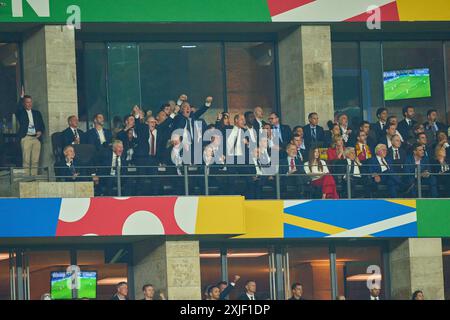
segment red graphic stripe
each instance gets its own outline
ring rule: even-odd
[[[399,16],[398,9],[396,1],[394,1],[390,3],[380,7],[381,13],[381,21],[389,22],[394,21],[399,21]],[[344,21],[351,22],[366,22],[369,17],[373,15],[373,11],[368,13],[366,12],[348,19]]]
[[[271,16],[274,16],[285,12],[299,7],[315,1],[316,0],[267,0]]]

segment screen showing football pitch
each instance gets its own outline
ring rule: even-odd
[[[431,97],[430,69],[426,68],[421,69],[401,70],[384,72],[384,90],[385,100],[398,100],[420,98]]]

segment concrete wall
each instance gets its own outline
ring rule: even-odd
[[[281,111],[283,122],[292,126],[307,123],[307,117],[310,112],[318,112],[320,124],[324,126],[329,119],[333,119],[334,110],[333,95],[332,70],[331,37],[330,26],[302,26],[288,31],[282,34],[278,42]]]
[[[94,187],[93,182],[18,182],[15,191],[16,189],[15,196],[22,198],[51,198],[55,197],[72,198],[89,198],[94,196]]]
[[[74,30],[63,26],[56,26],[46,25],[26,36],[23,46],[23,66],[25,93],[31,95],[34,101],[34,108],[42,113],[46,127],[41,154],[41,166],[53,166],[50,135],[53,133],[67,128],[67,118],[72,114],[78,115],[75,49],[75,39]]]
[[[442,247],[442,239],[438,238],[429,239],[421,238],[412,238],[405,240],[392,240],[390,246],[390,267],[391,295],[392,299],[409,300],[412,294],[416,290],[423,290],[426,299],[430,300],[435,299],[440,300],[444,300],[444,285],[443,270]]]
[[[167,298],[171,300],[201,300],[201,287],[200,268],[199,245],[199,241],[167,241],[154,248],[155,241],[146,241],[135,244],[133,248],[133,275],[135,288],[135,299],[143,299],[142,286],[147,283],[153,284],[157,289],[165,293]]]

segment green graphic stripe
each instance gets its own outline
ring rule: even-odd
[[[72,5],[78,5],[81,10],[81,22],[205,22],[271,22],[267,0],[50,0],[50,18],[39,18],[27,2],[23,0],[24,18],[12,17],[11,0],[1,0],[6,3],[8,7],[0,7],[0,22],[42,22],[65,23],[68,17],[67,8]]]
[[[418,233],[418,237],[450,237],[450,199],[435,200],[417,199],[417,217]]]

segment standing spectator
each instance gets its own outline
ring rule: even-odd
[[[355,141],[354,133],[352,129],[349,127],[348,122],[348,117],[345,113],[341,113],[338,117],[338,122],[340,129],[340,134],[344,140],[345,146],[350,146],[354,145]]]
[[[258,133],[259,136],[262,132],[263,127],[265,123],[264,119],[263,121],[264,113],[262,107],[258,106],[256,107],[255,107],[253,111],[254,117],[253,126]]]
[[[220,294],[219,296],[219,300],[227,300],[230,293],[236,286],[236,283],[239,281],[240,277],[239,275],[235,275],[233,281],[232,280],[229,284],[225,281],[222,281],[218,283],[217,288],[218,286]]]
[[[305,144],[307,149],[310,150],[311,148],[320,147],[324,144],[324,131],[322,127],[318,125],[319,118],[317,113],[313,112],[308,115],[309,124],[303,127]]]
[[[132,115],[128,115],[124,117],[124,122],[125,126],[117,135],[117,139],[120,140],[125,143],[128,139],[128,134],[126,132],[131,131],[133,138],[136,139],[138,138],[138,131],[137,129],[135,117]],[[126,149],[125,152],[127,151]]]
[[[77,116],[73,115],[72,115],[67,120],[69,127],[62,131],[63,137],[63,141],[64,147],[68,145],[79,144],[84,143],[84,132],[80,129],[78,127],[79,121]]]
[[[128,284],[125,282],[119,282],[116,286],[116,292],[113,296],[111,300],[128,300]]]
[[[215,127],[222,132],[224,136],[227,129],[232,129],[233,127],[231,124],[230,114],[227,112],[222,112],[218,114]]]
[[[427,111],[427,121],[423,124],[425,129],[425,133],[430,137],[429,142],[430,143],[435,143],[437,134],[439,131],[443,131],[447,132],[447,126],[437,120],[438,116],[437,110],[435,109],[431,109]]]
[[[418,122],[414,120],[415,114],[415,110],[413,106],[405,106],[402,111],[404,118],[403,120],[398,123],[398,130],[406,143],[409,139],[414,137],[414,133],[413,131],[414,125]]]
[[[142,289],[143,290],[144,298],[141,300],[156,300],[155,297],[155,289],[153,285],[151,284],[145,284]],[[161,291],[159,295],[160,300],[166,300],[166,299],[163,293]]]
[[[309,161],[304,164],[304,171],[312,180],[311,184],[316,187],[321,187],[322,191],[322,199],[326,199],[328,198],[335,199],[339,198],[338,194],[336,190],[336,186],[334,178],[330,175],[326,162],[320,159],[320,153],[318,148],[314,148],[310,150]]]
[[[366,142],[368,146],[369,146],[371,150],[374,150],[377,143],[377,141],[373,136],[370,127],[370,123],[367,121],[362,121],[360,124],[359,131],[363,131],[366,134],[367,138]]]
[[[248,280],[245,285],[245,292],[239,296],[237,300],[259,300],[257,296],[256,295],[256,282],[253,280]]]
[[[378,121],[372,124],[370,130],[373,135],[374,140],[379,141],[385,135],[386,131],[386,127],[388,115],[388,111],[387,109],[382,107],[377,109],[376,114]]]
[[[273,133],[274,133],[275,139],[279,139],[280,143],[280,146],[284,147],[290,142],[291,138],[291,130],[289,126],[288,125],[284,125],[280,123],[279,115],[275,112],[271,112],[268,119],[269,119],[269,123],[271,124]]]
[[[295,283],[291,285],[291,290],[292,296],[287,300],[305,300],[303,297],[303,285],[299,283]]]
[[[21,101],[20,106],[16,113],[16,117],[19,125],[18,136],[21,143],[23,166],[31,176],[36,176],[38,173],[42,136],[45,130],[45,127],[41,113],[38,111],[33,109],[33,101],[31,96],[25,95],[22,88]]]
[[[375,286],[369,290],[369,300],[381,300],[380,297],[381,290],[379,286]]]
[[[104,128],[104,116],[99,113],[94,116],[93,120],[94,124],[94,128],[91,129],[86,133],[87,143],[95,146],[97,150],[101,150],[102,147],[108,147],[112,142],[112,134],[110,130]]]

